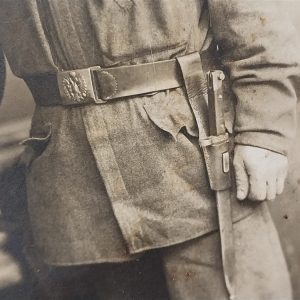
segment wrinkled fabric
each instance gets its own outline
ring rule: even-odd
[[[256,213],[234,224],[233,229],[235,241],[236,272],[235,281],[235,300],[262,300],[266,299],[279,300],[292,300],[293,298],[288,269],[284,257],[277,232],[275,228],[266,204],[258,207]],[[220,238],[218,233],[212,233],[191,241],[171,247],[162,250],[162,257],[169,294],[171,300],[228,300],[228,295],[223,276],[222,263],[221,255],[219,250],[220,246]]]
[[[228,300],[228,295],[224,281],[220,249],[220,237],[217,231],[181,244],[146,253],[140,258],[130,262],[117,264],[103,264],[73,267],[47,267],[44,271],[43,278],[50,294],[56,300],[82,299],[97,300],[103,299],[108,300],[129,300],[133,299],[156,300]],[[235,300],[292,300],[292,295],[288,271],[277,233],[266,205],[261,205],[254,214],[234,224],[235,243],[237,266],[236,287]]]
[[[280,5],[280,1],[262,1],[219,0],[215,1],[208,1],[211,13],[212,30],[222,49],[222,62],[230,72],[230,78],[232,82],[232,89],[236,97],[235,142],[239,144],[258,146],[283,154],[287,154],[291,140],[295,133],[296,112],[295,108],[296,92],[294,87],[299,85],[299,64],[300,58],[299,49],[300,45],[297,34],[287,14]]]
[[[37,107],[32,122],[31,138],[27,143],[33,150],[27,176],[28,202],[33,233],[38,251],[47,263],[62,265],[101,262],[124,261],[145,250],[173,245],[204,234],[218,228],[214,196],[209,188],[202,153],[197,143],[197,128],[183,88],[153,94],[122,99],[103,105],[89,105],[82,107]],[[0,0],[0,43],[15,74],[23,78],[29,76],[98,65],[104,67],[141,63],[169,59],[196,51],[200,52],[204,45],[214,37],[219,46],[220,59],[231,78],[235,97],[227,97],[226,121],[228,129],[236,128],[236,143],[255,145],[286,154],[288,141],[293,132],[296,97],[293,85],[299,73],[296,36],[281,14],[280,22],[273,16],[277,4],[266,1],[260,6],[255,2],[243,1],[191,0],[187,1],[99,0],[51,0]],[[255,203],[233,201],[233,218],[238,220],[250,214]],[[206,70],[218,62],[213,52],[212,59],[204,62]],[[288,55],[282,55],[281,50],[289,39]],[[209,28],[208,7],[210,11],[212,28]],[[288,26],[287,32],[277,24]],[[238,113],[234,118],[234,107]]]

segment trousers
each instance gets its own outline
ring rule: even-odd
[[[213,232],[199,238],[174,246],[148,252],[140,258],[128,263],[104,264],[68,267],[49,267],[46,284],[48,291],[43,299],[56,300],[122,300],[217,300],[228,299],[222,271],[219,232]],[[234,230],[236,261],[236,277],[235,281],[236,295],[236,300],[292,300],[292,291],[287,267],[278,236],[266,204],[261,204],[252,215],[234,224]]]

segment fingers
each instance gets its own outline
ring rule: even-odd
[[[243,200],[247,197],[249,190],[249,182],[248,175],[247,175],[245,167],[242,161],[235,161],[234,164],[235,175],[236,179],[237,193],[237,197],[239,200]]]
[[[262,201],[266,199],[267,193],[267,186],[266,181],[261,178],[255,176],[250,175],[249,181],[250,183],[249,193],[248,198],[251,200]]]
[[[287,175],[288,165],[287,156],[261,148],[249,146],[237,145],[235,148],[234,159],[233,163],[236,176],[237,194],[237,198],[241,200],[247,198],[258,201],[269,200],[274,200],[277,194],[282,193],[285,179]]]
[[[280,174],[279,175],[277,179],[277,194],[279,195],[283,192],[284,188],[284,185],[287,174],[286,173],[288,172],[284,172]]]
[[[275,200],[277,193],[277,182],[276,177],[268,180],[266,186],[267,191],[266,192],[266,199],[271,201]]]
[[[239,200],[243,200],[247,198],[251,200],[258,201],[270,200],[271,201],[275,200],[276,196],[282,193],[284,187],[284,183],[286,175],[283,173],[277,176],[264,176],[260,173],[253,172],[252,174],[248,175],[246,169],[242,163],[235,163],[234,168],[236,177],[237,193],[237,197]]]
[[[276,196],[282,193],[283,192],[285,179],[286,176],[284,174],[277,177],[271,178],[269,178],[267,182],[264,178],[258,178],[254,176],[250,176],[249,181],[250,184],[248,198],[251,200],[262,201],[267,200],[271,201],[275,200]]]
[[[282,193],[284,185],[285,177],[286,176],[282,175],[278,178],[274,177],[268,178],[268,181],[263,178],[256,177],[254,176],[250,176],[249,181],[250,182],[249,193],[248,198],[251,200],[262,201],[267,200],[271,201],[275,200],[276,196],[281,193]]]

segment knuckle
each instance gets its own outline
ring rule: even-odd
[[[281,195],[283,193],[283,189],[279,189],[277,192],[277,195]]]
[[[283,193],[284,189],[283,185],[282,187],[281,185],[278,189],[277,187],[277,195],[281,195]]]
[[[244,179],[242,177],[238,176],[236,176],[236,184],[241,188],[239,189],[244,189],[245,183]]]
[[[262,201],[266,200],[266,197],[264,195],[260,194],[256,196],[256,200],[258,201]]]
[[[246,189],[244,186],[239,186],[237,190],[239,191],[237,192],[245,193]]]
[[[264,191],[260,191],[254,188],[252,188],[250,194],[249,193],[251,200],[258,201],[264,201],[266,198],[266,192]]]
[[[276,195],[274,194],[269,195],[267,196],[267,200],[272,201],[274,201],[276,197]]]

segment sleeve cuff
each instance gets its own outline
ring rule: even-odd
[[[288,155],[290,144],[286,139],[285,137],[272,133],[260,132],[245,132],[237,134],[236,135],[234,139],[235,143],[235,144],[252,146],[266,149],[286,156]]]

